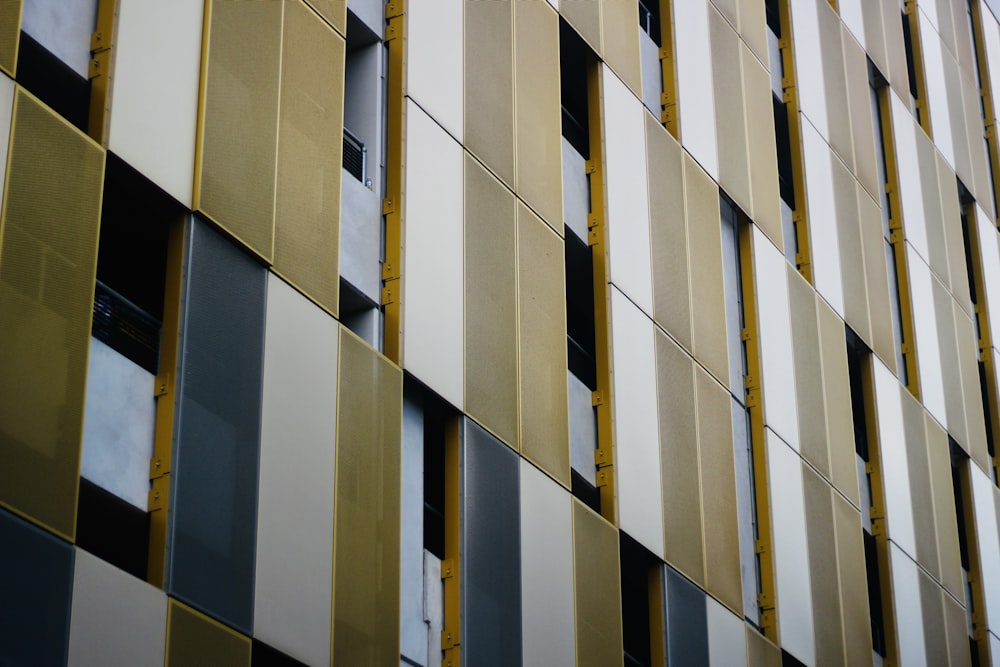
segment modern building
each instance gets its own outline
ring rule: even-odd
[[[479,665],[591,666],[1000,665],[1000,497],[995,440],[1000,434],[1000,232],[998,228],[1000,68],[999,0],[0,0],[0,637],[0,665]]]

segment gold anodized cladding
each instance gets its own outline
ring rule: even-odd
[[[581,503],[578,499],[573,498],[574,575],[577,667],[611,667],[623,665],[619,543],[618,532],[615,527]]]
[[[23,0],[0,0],[0,71],[4,72],[12,77],[15,75],[19,43]]]
[[[225,665],[231,667],[249,667],[251,663],[251,639],[231,629],[214,619],[170,597],[168,602],[165,665],[169,667],[185,667],[191,665]]]

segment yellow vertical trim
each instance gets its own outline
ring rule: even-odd
[[[402,332],[402,292],[401,287],[402,241],[403,124],[405,97],[405,0],[388,0],[385,8],[386,26],[385,39],[388,49],[387,118],[386,151],[386,193],[381,210],[385,218],[385,261],[382,267],[383,288],[381,301],[384,308],[384,338],[383,349],[385,356],[397,364],[401,364]]]
[[[92,56],[89,67],[89,77],[91,85],[88,132],[91,138],[103,146],[107,146],[108,130],[110,119],[112,86],[115,55],[115,46],[117,39],[118,9],[116,0],[99,0],[96,29],[91,38],[91,50]]]
[[[909,24],[912,58],[917,88],[917,98],[915,103],[918,114],[918,122],[928,136],[933,138],[930,120],[930,112],[927,94],[926,78],[923,61],[921,33],[917,0],[905,0],[904,14]]]
[[[991,173],[994,203],[1000,204],[997,200],[997,196],[1000,192],[1000,148],[998,142],[993,94],[988,61],[985,45],[985,34],[981,8],[979,1],[975,0],[970,2],[975,53],[981,86],[979,93],[982,103],[984,129],[987,151],[987,156],[991,169]],[[1000,212],[994,210],[994,221],[1000,225]]]
[[[441,575],[444,582],[444,609],[443,630],[441,634],[442,662],[443,667],[461,667],[461,579],[460,575],[461,551],[461,442],[460,421],[454,418],[446,425],[444,461],[445,468],[444,475],[445,492],[444,515],[445,558],[441,565]]]
[[[661,105],[662,109],[661,122],[668,131],[675,139],[680,140],[680,118],[676,82],[677,78],[676,67],[676,59],[674,55],[673,6],[672,0],[660,0],[661,49],[659,55],[661,68],[662,84]]]

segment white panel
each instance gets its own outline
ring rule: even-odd
[[[562,137],[563,197],[564,224],[570,228],[580,240],[586,242],[588,235],[588,220],[590,209],[589,177],[586,172],[586,161],[564,136]]]
[[[614,410],[620,527],[658,557],[663,558],[663,529],[658,428],[655,344],[653,323],[617,289],[612,288],[611,297]]]
[[[555,9],[558,11],[559,9],[559,0],[548,0],[549,4]]]
[[[812,247],[817,249],[812,258],[815,287],[837,313],[843,316],[844,310],[843,279],[840,260],[839,239],[837,227],[837,204],[834,193],[831,159],[834,159],[827,144],[808,121],[802,125],[803,147],[809,218],[808,226]]]
[[[22,30],[33,37],[42,46],[65,63],[84,79],[88,77],[90,57],[90,39],[96,25],[98,0],[25,0],[23,4]],[[200,41],[197,52],[200,53]]]
[[[593,394],[591,389],[577,378],[572,372],[567,371],[568,387],[569,424],[571,450],[571,467],[593,486],[596,486],[596,471],[594,455],[597,443],[597,422],[593,402]]]
[[[987,626],[995,633],[1000,627],[1000,541],[998,537],[996,503],[996,489],[988,476],[973,463],[969,462],[976,528],[980,561],[980,571],[982,579],[985,599]]]
[[[451,134],[460,140],[464,137],[463,95],[463,41],[464,29],[462,0],[409,0],[407,7],[407,94]]]
[[[14,82],[4,74],[0,73],[0,200],[2,200],[2,194],[4,190],[5,174],[10,131],[12,116],[13,99],[15,88]]]
[[[940,37],[928,20],[927,14],[919,12],[924,71],[927,90],[927,103],[930,107],[930,118],[934,142],[953,170],[955,169],[955,151],[953,142],[952,123],[949,107],[949,98],[945,82],[945,58],[952,59],[949,69],[957,73],[957,68],[951,55],[945,51]]]
[[[916,132],[922,133],[922,129],[915,123],[908,109],[890,89],[891,111],[895,142],[896,160],[903,217],[906,238],[923,258],[928,258],[927,236],[917,146]]]
[[[762,368],[762,391],[766,424],[795,449],[799,450],[797,408],[792,350],[790,309],[787,282],[787,271],[791,267],[785,261],[784,257],[758,228],[754,225],[754,264],[756,283],[761,362]]]
[[[642,104],[608,67],[601,65],[603,84],[607,207],[607,224],[609,243],[611,281],[645,312],[651,316],[653,302],[650,257],[650,236],[646,169],[644,112]]]
[[[677,62],[677,87],[679,106],[681,143],[708,174],[718,181],[719,172],[715,112],[714,91],[709,24],[709,7],[706,0],[687,0],[673,3],[675,51]]]
[[[932,281],[936,280],[929,267],[911,248],[907,247],[911,293],[914,333],[916,340],[921,399],[928,411],[947,429],[948,424],[946,414],[942,368]]]
[[[848,28],[856,39],[866,51],[866,39],[864,31],[864,17],[862,8],[862,4],[870,0],[839,0],[838,5],[838,11],[843,22]]]
[[[711,597],[706,595],[706,606],[708,631],[710,667],[729,667],[747,664],[746,634],[743,619],[735,615]]]
[[[872,356],[877,410],[878,436],[881,459],[886,464],[882,466],[889,537],[909,554],[916,554],[913,514],[907,462],[907,453],[901,399],[902,388],[898,380],[877,357]]]
[[[567,567],[573,560],[572,507],[569,493],[526,461],[521,459],[520,496],[522,623],[523,666],[546,667],[550,665],[572,665],[575,661],[575,632],[573,567]]]
[[[814,664],[814,635],[808,549],[806,530],[801,460],[798,455],[776,436],[767,431],[768,477],[772,482],[769,486],[772,518],[774,559],[777,598],[776,604],[782,647],[807,665]]]
[[[817,3],[826,0],[801,0],[791,3],[791,18],[795,60],[796,82],[801,112],[807,116],[824,138],[829,138],[829,127],[825,94],[824,70],[819,29],[819,19]]]
[[[337,380],[338,326],[336,321],[276,277],[269,273],[265,336],[258,499],[254,635],[281,651],[310,664],[327,664],[330,660],[333,536],[335,411]]]
[[[421,665],[427,665],[427,626],[425,622],[424,597],[424,525],[423,521],[424,501],[424,425],[423,408],[418,399],[404,388],[402,434],[402,461],[400,591],[400,653]]]
[[[404,218],[405,230],[403,272],[404,367],[460,410],[464,405],[464,305],[463,300],[464,264],[462,147],[412,102],[407,102],[406,188]]]
[[[899,649],[899,663],[908,667],[919,667],[926,664],[923,621],[917,564],[894,544],[890,541],[890,557],[892,573],[892,587],[896,617],[897,638]],[[936,628],[931,631],[940,631]]]
[[[994,224],[988,215],[977,206],[975,223],[978,227],[983,274],[985,289],[985,300],[989,313],[989,323],[994,342],[998,342],[1000,335],[1000,237]],[[984,299],[981,295],[980,302]]]
[[[68,657],[69,667],[89,667],[95,665],[127,665],[137,667],[163,666],[166,626],[167,598],[164,592],[84,551],[76,548],[75,557]]]
[[[201,58],[204,3],[200,0],[176,0],[160,3],[143,0],[121,0],[118,7],[119,19],[117,34],[113,101],[108,140],[110,149],[186,206],[191,207]]]

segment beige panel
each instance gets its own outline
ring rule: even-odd
[[[826,114],[829,125],[828,141],[831,147],[846,165],[854,165],[853,139],[850,121],[850,111],[846,75],[844,65],[844,54],[841,33],[843,29],[839,17],[826,0],[812,0],[818,5],[819,33],[822,50],[823,80],[825,87]],[[801,76],[811,76],[810,72],[802,72]]]
[[[465,169],[465,394],[467,412],[510,446],[517,448],[518,417],[517,376],[517,298],[516,217],[514,196],[473,158],[467,155]]]
[[[865,276],[867,286],[869,317],[871,325],[871,335],[867,342],[878,357],[895,375],[896,361],[895,342],[892,327],[888,273],[884,238],[882,232],[882,215],[880,207],[865,193],[859,191],[859,218],[861,226]]]
[[[842,25],[842,37],[847,90],[849,97],[850,117],[854,149],[854,162],[852,171],[866,191],[873,197],[880,197],[880,180],[878,175],[872,113],[870,103],[867,59],[864,49],[854,38],[846,27]]]
[[[866,267],[858,261],[864,258],[863,236],[865,233],[858,215],[859,207],[875,206],[869,194],[851,178],[848,184],[851,190],[850,194],[837,192],[838,215],[836,217],[837,244],[839,249],[840,280],[842,289],[844,319],[863,340],[870,342],[869,305],[866,280]],[[882,238],[880,213],[876,208],[870,221],[879,223],[878,229],[868,232],[874,242],[880,242]],[[859,196],[865,199],[860,202],[856,200]],[[844,201],[838,200],[843,195]]]
[[[849,371],[845,341],[844,323],[822,299],[817,299],[817,305],[826,413],[827,440],[830,460],[830,477],[833,485],[855,505],[859,505],[859,493],[856,463],[853,416]]]
[[[690,350],[692,346],[690,308],[690,295],[688,277],[687,231],[683,212],[684,198],[683,149],[653,116],[646,114],[646,129],[647,167],[650,182],[654,186],[648,188],[650,221],[650,233],[654,304],[654,320],[686,348]]]
[[[860,0],[864,29],[864,45],[867,53],[880,72],[889,78],[890,74],[889,59],[886,48],[886,36],[883,31],[883,20],[885,3],[879,2],[868,2]]]
[[[736,613],[742,616],[743,608],[738,516],[732,430],[732,402],[730,392],[696,366],[696,386],[698,405],[699,450],[704,524],[709,529],[704,531],[706,572],[706,590]],[[675,507],[669,507],[669,511],[676,511]]]
[[[274,254],[274,270],[332,313],[338,314],[339,292],[339,224],[340,220],[343,129],[343,76],[345,53],[345,40],[300,2],[289,2],[285,10],[277,171]]]
[[[787,274],[791,319],[795,379],[794,388],[797,400],[798,414],[800,454],[825,477],[830,477],[830,464],[827,444],[826,420],[818,323],[816,312],[816,294],[811,287],[791,265],[787,265]]]
[[[274,217],[283,3],[273,2],[246,3],[235,0],[211,0],[209,32],[202,96],[202,112],[196,157],[196,182],[194,207],[210,217],[268,261],[273,257]]]
[[[748,624],[746,626],[747,654],[748,658],[747,663],[748,667],[781,667],[782,663],[782,657],[781,650],[759,633]]]
[[[871,11],[876,12],[881,8],[882,18],[882,27],[885,39],[886,66],[880,70],[887,78],[893,90],[900,99],[909,101],[909,85],[901,17],[899,4],[892,2],[881,2],[877,3],[865,2],[864,6],[872,6]]]
[[[758,2],[739,2],[740,14],[739,32],[743,40],[753,53],[755,59],[766,66],[769,57],[768,48],[768,30],[766,22],[766,7],[764,3]]]
[[[79,467],[105,154],[99,147],[20,88],[15,95],[5,193],[0,224],[0,370],[0,502],[72,541],[75,531]]]
[[[946,626],[947,639],[950,667],[961,667],[971,664],[971,659],[966,610],[959,602],[945,594],[944,599],[944,615]]]
[[[969,148],[973,182],[967,186],[974,192],[977,200],[983,208],[993,215],[992,182],[986,144],[983,140],[983,132],[984,120],[982,116],[976,74],[962,76],[961,82],[964,105],[965,123]]]
[[[837,563],[840,575],[840,591],[846,647],[846,664],[851,665],[868,664],[872,655],[872,642],[868,598],[866,565],[860,512],[841,496],[834,493],[834,515],[837,545]]]
[[[964,599],[965,587],[959,548],[957,519],[953,486],[949,441],[947,434],[929,414],[925,414],[925,421],[930,477],[934,506],[937,542],[940,566],[940,582],[958,599]]]
[[[942,156],[938,153],[938,161],[939,189],[941,197],[943,242],[947,251],[948,274],[942,278],[948,285],[953,296],[968,314],[972,315],[972,306],[966,266],[965,249],[961,217],[961,209],[956,182],[956,176]]]
[[[741,42],[741,54],[747,133],[752,209],[747,212],[778,249],[783,252],[782,226],[778,175],[775,157],[776,151],[772,99],[769,74],[765,66]],[[762,18],[764,10],[762,4],[743,4],[742,17],[759,10],[753,8],[758,5]]]
[[[721,15],[711,5],[708,11],[712,58],[713,85],[716,114],[716,128],[719,168],[719,184],[741,209],[752,216],[751,190],[750,185],[746,119],[741,71],[741,53],[739,37]]]
[[[964,418],[967,425],[967,440],[968,450],[977,462],[989,469],[989,454],[985,428],[986,420],[982,398],[982,388],[979,381],[978,346],[973,320],[961,310],[957,303],[953,301],[952,306],[954,316],[957,346],[958,361],[964,398]]]
[[[342,327],[340,339],[334,533],[333,665],[387,665],[399,660],[399,635],[400,452],[402,424],[402,371]]]
[[[166,655],[165,664],[169,667],[187,667],[193,665],[224,665],[228,667],[250,666],[251,662],[251,640],[207,616],[171,598],[168,604]]]
[[[22,0],[0,0],[0,69],[13,76],[15,72],[19,42],[22,5]]]
[[[930,482],[930,475],[923,407],[906,391],[901,391],[901,399],[910,495],[916,544],[916,554],[909,554],[937,577],[939,573],[939,568],[933,498]]]
[[[804,498],[809,557],[808,568],[819,576],[811,576],[813,621],[816,655],[823,656],[824,663],[835,664],[844,664],[845,650],[842,628],[842,620],[838,579],[834,574],[838,569],[832,498],[832,490],[828,483],[807,466],[802,466]]]
[[[597,55],[602,55],[603,51],[601,39],[601,5],[609,0],[559,0],[559,10],[561,15],[590,46]]]
[[[935,356],[935,352],[939,352],[944,393],[946,428],[962,446],[968,448],[968,432],[965,415],[965,406],[963,398],[962,376],[956,338],[953,302],[945,287],[933,277],[931,281],[934,305],[934,315],[938,337],[938,351],[929,345],[919,351],[925,355]]]
[[[467,148],[476,155],[507,184],[514,185],[514,100],[513,77],[513,20],[510,0],[492,0],[488,2],[465,2],[465,85],[465,143]]]
[[[563,228],[561,115],[558,22],[558,16],[546,2],[516,2],[514,16],[515,27],[516,143],[516,191],[551,227],[561,233]]]
[[[943,592],[939,585],[924,572],[919,570],[919,583],[921,606],[923,621],[926,665],[948,665],[949,651],[943,604]]]
[[[605,61],[638,98],[642,100],[639,40],[638,4],[625,0],[602,0],[604,48],[603,56]]]
[[[932,208],[927,207],[925,218],[928,248],[928,260],[932,270],[946,287],[951,290],[951,275],[949,267],[949,250],[947,246],[945,234],[945,224],[950,219],[958,221],[960,212],[955,175],[941,154],[935,151],[933,156],[927,159],[929,173],[925,176],[923,164],[921,169],[922,181],[925,188],[933,182],[933,199],[936,205]]]
[[[721,222],[718,187],[687,153],[684,153],[684,164],[687,226],[689,235],[694,335],[694,355],[718,378],[728,378],[728,351],[726,333],[721,241]]]
[[[657,386],[664,512],[665,560],[697,584],[704,586],[705,582],[702,531],[702,517],[700,477],[697,473],[699,462],[696,403],[693,362],[675,343],[656,330]]]
[[[573,502],[574,580],[576,607],[577,667],[612,667],[623,664],[622,616],[619,580],[620,568],[617,530],[574,497]]]
[[[305,0],[308,4],[336,29],[342,36],[346,36],[347,32],[347,0]]]
[[[523,205],[518,204],[518,231],[520,391],[520,440],[522,453],[566,486],[570,487],[570,457],[568,427],[567,364],[564,257],[562,240]]]

